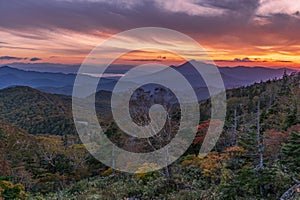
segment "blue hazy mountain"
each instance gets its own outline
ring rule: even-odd
[[[28,71],[23,70],[14,68],[8,66],[0,67],[0,89],[12,86],[27,86],[49,93],[61,94],[70,95],[72,94],[73,85],[77,74],[71,74],[46,72]],[[103,84],[102,90],[112,90],[113,86],[116,81],[113,79],[107,78],[103,78],[101,81]],[[95,78],[91,76],[85,75],[85,86],[87,87],[93,82]]]
[[[76,73],[70,73],[46,72],[27,70],[23,70],[8,66],[2,66],[0,69],[0,89],[12,86],[28,86],[44,92],[50,93],[70,95],[72,94],[73,85],[76,77]],[[258,82],[281,77],[286,69],[287,73],[294,72],[294,70],[282,68],[278,69],[259,67],[246,67],[241,66],[237,67],[222,67],[218,68],[223,79],[225,87],[228,89],[236,87],[245,86]],[[187,62],[182,65],[176,67],[172,66],[163,70],[143,76],[133,81],[138,81],[146,78],[167,77],[173,80],[172,76],[169,76],[169,70],[172,68],[181,73],[191,84],[195,90],[203,91],[206,86],[204,81],[200,75],[196,73],[190,62]],[[120,77],[106,77],[101,79],[101,83],[97,90],[104,90],[111,91]],[[123,74],[134,66],[127,66],[123,68],[117,67],[110,69],[110,73]],[[96,78],[89,75],[85,75],[85,82],[83,87],[89,87],[94,82]],[[201,63],[205,67],[210,67],[207,64]]]

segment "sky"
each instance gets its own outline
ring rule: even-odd
[[[211,58],[219,66],[242,66],[288,67],[300,69],[300,0],[169,0],[45,0],[0,0],[0,64],[15,63],[47,63],[80,64],[95,46],[116,33],[139,27],[162,27],[178,31],[191,37],[202,45]],[[134,51],[118,59],[121,64],[139,64],[147,62],[159,62],[169,64],[179,64],[182,60],[169,52],[157,51]],[[171,45],[174,41],[166,36],[155,40],[144,38],[146,43]],[[198,60],[200,53],[188,48],[188,44],[180,44],[184,46],[183,52],[191,59]],[[126,45],[113,48],[108,52],[102,52],[101,56],[110,57],[120,48],[127,48]]]

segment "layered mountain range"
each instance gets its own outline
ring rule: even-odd
[[[73,66],[72,73],[63,73],[57,72],[57,67],[51,65],[46,69],[42,64],[42,72],[37,66],[33,67],[27,66],[4,66],[0,67],[0,89],[12,86],[28,86],[39,90],[48,93],[70,95],[72,94],[73,87],[76,76],[76,70],[78,70],[78,66]],[[225,88],[228,89],[250,85],[256,82],[266,81],[270,79],[281,78],[285,70],[288,75],[296,70],[284,68],[275,69],[260,67],[246,67],[240,66],[238,67],[220,67],[218,68],[224,83]],[[170,72],[174,69],[185,77],[189,82],[195,91],[202,91],[203,95],[198,98],[203,99],[208,95],[205,92],[206,84],[202,77],[195,70],[190,61],[179,66],[171,66],[162,70],[151,73],[141,73],[148,75],[143,75],[126,82],[127,85],[131,85],[138,84],[145,80],[149,80],[162,79],[166,77],[171,80],[176,80],[176,77],[173,77]],[[109,76],[102,77],[97,89],[98,90],[112,91],[117,82],[125,73],[134,68],[134,66],[113,66],[108,69]],[[82,75],[84,78],[84,82],[81,87],[89,87],[98,80],[99,75],[96,69],[90,73]],[[200,66],[204,68],[211,67],[208,64],[200,63]]]

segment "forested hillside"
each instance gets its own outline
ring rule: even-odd
[[[18,86],[16,87],[11,87],[6,89],[0,90],[0,120],[9,122],[13,123],[21,128],[26,130],[32,134],[49,134],[54,135],[75,134],[71,110],[71,98],[67,96],[47,94],[31,88],[27,87]]]
[[[204,157],[197,156],[202,142],[209,124],[210,106],[210,100],[201,103],[201,120],[196,137],[186,154],[166,169],[144,174],[142,168],[134,174],[118,172],[104,166],[93,158],[80,143],[76,135],[67,135],[71,132],[63,126],[65,121],[71,120],[70,103],[70,98],[65,96],[48,95],[25,87],[9,88],[1,91],[1,121],[17,122],[12,125],[6,122],[0,123],[0,136],[2,141],[0,145],[0,161],[2,165],[0,172],[0,194],[6,199],[14,199],[6,196],[13,194],[15,198],[48,199],[203,199],[281,199],[299,199],[300,181],[300,159],[299,155],[300,147],[300,87],[300,73],[289,76],[285,74],[282,79],[258,83],[250,86],[227,90],[228,101],[225,128],[216,146],[211,153]],[[47,134],[58,134],[50,131],[55,128],[47,129],[47,117],[55,119],[59,116],[61,120],[55,120],[56,125],[67,133],[61,132],[63,136],[51,136]],[[114,139],[124,140],[122,133],[108,117],[110,126],[106,133]],[[155,167],[152,163],[145,163],[144,168],[150,168]],[[39,120],[45,124],[45,129],[37,125]],[[25,120],[30,118],[30,112],[34,112],[33,120]],[[17,126],[29,131],[20,130]]]
[[[60,188],[64,188],[65,186],[87,177],[98,175],[100,171],[104,169],[102,164],[97,161],[96,162],[81,143],[80,145],[77,136],[63,136],[37,135],[32,135],[17,127],[8,123],[0,122],[0,136],[1,140],[0,147],[0,197],[6,197],[5,195],[17,195],[19,190],[12,194],[9,187],[12,183],[18,183],[22,191],[38,192],[45,193],[55,191]]]

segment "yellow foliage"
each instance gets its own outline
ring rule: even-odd
[[[139,163],[131,162],[127,162],[126,167],[127,170],[130,171],[137,171],[138,167],[139,167],[138,164]]]
[[[104,176],[108,176],[112,174],[112,168],[108,168],[108,169],[102,172],[101,175]]]
[[[188,166],[192,165],[200,167],[202,170],[202,175],[205,177],[213,179],[214,179],[221,176],[219,175],[226,171],[228,174],[224,175],[224,179],[228,179],[230,175],[229,174],[226,170],[224,172],[223,166],[229,161],[236,157],[243,155],[247,151],[243,148],[238,146],[234,146],[226,149],[220,154],[216,152],[211,152],[204,156],[202,156],[202,155],[198,157],[194,155],[189,155],[185,157],[182,163],[183,166]]]
[[[0,187],[5,188],[5,187],[10,188],[14,187],[13,186],[13,185],[14,184],[9,181],[3,180],[1,181],[0,182]]]
[[[154,171],[159,169],[159,167],[154,163],[144,163],[141,167],[140,166],[136,172],[135,171],[136,177],[137,179],[141,179],[148,175],[150,173],[148,172]]]
[[[20,183],[14,184],[12,182],[4,180],[1,180],[0,183],[0,200],[3,196],[5,191],[11,191],[15,192],[11,194],[13,198],[13,196],[18,199],[26,199],[27,195],[28,196],[25,191],[25,187]],[[11,190],[12,189],[14,190]]]
[[[182,164],[184,167],[192,165],[199,165],[199,160],[200,158],[194,155],[189,155],[185,156],[182,162]]]
[[[112,174],[113,172],[113,168],[108,168],[108,169],[102,172],[101,175],[102,176],[108,176]],[[115,171],[115,174],[119,174],[121,172],[119,170],[115,169],[114,173]]]

